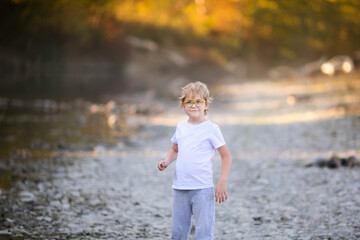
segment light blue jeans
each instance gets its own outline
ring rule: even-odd
[[[191,228],[191,216],[194,215],[195,223],[195,240],[214,240],[215,216],[215,209],[214,188],[204,188],[206,189],[188,190],[179,190],[173,189],[172,196],[173,194],[172,219],[172,240],[187,240],[189,236]]]

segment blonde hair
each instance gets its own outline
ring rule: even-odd
[[[204,98],[206,104],[209,104],[213,99],[210,95],[209,91],[205,83],[203,83],[199,81],[196,81],[198,82],[188,84],[182,88],[182,93],[180,99],[182,105],[187,97],[190,96],[194,96],[197,94],[198,94],[203,98]],[[207,113],[208,109],[205,110],[205,116]]]

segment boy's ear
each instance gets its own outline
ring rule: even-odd
[[[184,108],[184,102],[180,102],[180,107],[183,108]]]
[[[204,114],[206,115],[209,108],[210,102],[208,101],[206,101],[205,104]]]

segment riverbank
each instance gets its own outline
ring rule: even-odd
[[[272,82],[266,80],[262,81],[222,84],[212,89],[215,99],[210,108],[209,119],[219,124],[233,157],[233,163],[228,185],[229,200],[216,207],[216,219],[215,239],[360,239],[360,167],[349,168],[345,167],[334,169],[311,167],[305,169],[304,165],[320,157],[329,158],[333,153],[343,157],[353,155],[360,158],[360,93],[359,81],[351,79],[318,79],[314,81],[305,81],[292,80]],[[134,113],[126,122],[134,125],[134,133],[116,143],[104,144],[98,142],[87,147],[61,147],[51,157],[32,160],[23,171],[25,177],[12,183],[10,188],[0,190],[0,239],[169,239],[171,226],[171,188],[174,164],[162,173],[156,169],[157,162],[165,156],[170,147],[170,139],[175,129],[175,124],[186,117],[175,101],[148,98],[155,101],[162,110],[152,115]],[[220,174],[221,160],[217,154],[213,162],[215,181]],[[110,114],[103,120],[105,125],[111,129],[109,124]]]

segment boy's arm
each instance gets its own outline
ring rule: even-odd
[[[215,194],[216,202],[218,201],[219,203],[224,202],[227,198],[227,192],[226,185],[231,166],[232,159],[229,151],[226,145],[224,145],[218,148],[222,161],[222,165],[220,177],[216,188]]]
[[[158,167],[160,171],[163,171],[169,165],[174,161],[177,159],[178,151],[178,145],[173,143],[172,147],[169,152],[168,152],[166,157],[164,161],[160,161],[158,164]]]

